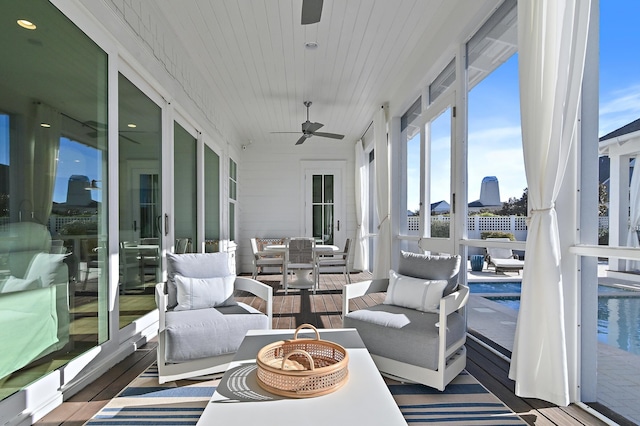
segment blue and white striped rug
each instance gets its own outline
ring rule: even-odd
[[[131,383],[86,424],[90,426],[107,425],[176,425],[195,425],[220,380],[170,382],[162,385],[158,385],[157,368],[154,364]],[[522,425],[526,424],[497,398],[487,390],[472,376],[463,372],[441,392],[422,385],[401,384],[387,379],[388,386],[409,425],[431,424],[462,425]]]

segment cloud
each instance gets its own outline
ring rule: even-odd
[[[599,136],[607,134],[639,118],[640,116],[640,85],[633,85],[624,89],[613,91],[605,98],[604,94],[599,110]]]

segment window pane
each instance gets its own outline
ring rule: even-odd
[[[334,207],[333,205],[324,205],[324,219],[323,223],[322,244],[334,244],[334,229],[333,225],[334,221],[333,215]]]
[[[315,238],[320,239],[323,233],[323,210],[322,205],[314,205],[312,211],[313,235]]]
[[[602,245],[629,247],[639,251],[640,208],[640,139],[638,135],[638,115],[640,88],[640,77],[637,72],[638,57],[623,53],[636,48],[640,40],[640,33],[634,18],[640,13],[640,5],[636,2],[612,2],[600,1],[599,68],[599,158],[593,157],[590,170],[583,172],[584,180],[591,180],[590,194],[599,193],[598,205],[593,204],[590,214],[598,219],[598,236],[595,235],[595,226],[584,232],[583,240]],[[581,288],[582,293],[597,295],[597,304],[583,300],[582,317],[588,319],[590,333],[597,334],[597,371],[593,372],[598,402],[627,418],[631,423],[640,424],[640,414],[636,398],[628,396],[637,390],[637,384],[624,386],[632,382],[637,383],[637,367],[640,363],[640,262],[610,257],[598,257],[598,279],[593,279]],[[583,362],[595,364],[588,356],[594,354],[594,348],[582,346]]]
[[[333,203],[334,201],[334,183],[333,176],[331,175],[325,175],[324,178],[324,202],[327,203]]]
[[[323,199],[322,192],[323,188],[322,181],[322,175],[313,175],[313,181],[312,192],[313,190],[312,198],[312,202],[315,203],[321,203]]]
[[[197,168],[196,163],[196,139],[177,123],[174,123],[174,194],[175,200],[174,221],[175,239],[189,239],[192,243],[186,247],[189,251],[196,242],[196,209],[197,193],[196,172]]]
[[[219,251],[220,225],[220,185],[219,156],[207,146],[205,146],[205,180],[204,184],[205,192],[205,252],[215,252]]]
[[[419,98],[401,118],[402,138],[406,142],[404,147],[406,160],[405,176],[406,184],[406,193],[404,194],[404,210],[407,215],[400,218],[400,235],[418,236],[420,233],[419,223],[420,225],[421,181],[421,158],[422,158],[420,129],[417,120],[421,112],[421,98]],[[408,251],[418,251],[417,245],[402,241],[401,248]]]
[[[229,203],[229,239],[232,241],[236,240],[235,239],[235,203]]]
[[[435,238],[450,238],[450,229],[451,183],[451,107],[447,109],[427,126],[429,135],[430,163],[429,169],[430,177],[429,201],[431,220],[429,225],[430,229],[426,235]]]
[[[162,216],[161,203],[161,108],[150,99],[124,76],[119,74],[118,84],[119,102],[119,179],[120,183],[119,202],[119,275],[120,307],[119,324],[121,328],[129,324],[155,308],[153,290],[160,277],[160,251],[161,231],[159,222]]]
[[[3,334],[0,362],[0,399],[4,399],[86,351],[108,340],[108,289],[107,222],[108,202],[107,131],[107,55],[48,1],[36,0],[25,2],[0,2],[0,16],[7,18],[0,23],[0,49],[4,58],[0,82],[0,289],[0,306]],[[22,17],[37,24],[37,29],[32,31],[19,27],[11,17]],[[40,272],[49,269],[56,271],[55,277]]]

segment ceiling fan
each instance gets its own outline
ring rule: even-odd
[[[315,122],[311,122],[309,119],[309,108],[313,102],[310,101],[305,101],[304,104],[307,109],[307,120],[302,123],[302,135],[295,144],[300,145],[307,139],[313,136],[317,136],[334,139],[343,139],[344,135],[332,133],[318,132],[318,130],[324,126],[324,124]],[[274,133],[299,133],[297,132],[271,132]]]
[[[319,22],[321,17],[322,10],[323,4],[323,0],[303,0],[302,6],[301,23],[302,25],[313,24]]]

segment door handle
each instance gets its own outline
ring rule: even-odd
[[[337,220],[337,231],[340,231],[340,220]]]
[[[169,229],[169,219],[168,214],[166,214],[164,215],[165,223],[165,236],[169,235],[168,234]]]
[[[135,219],[133,222],[133,228],[134,232],[137,232],[137,222]]]

